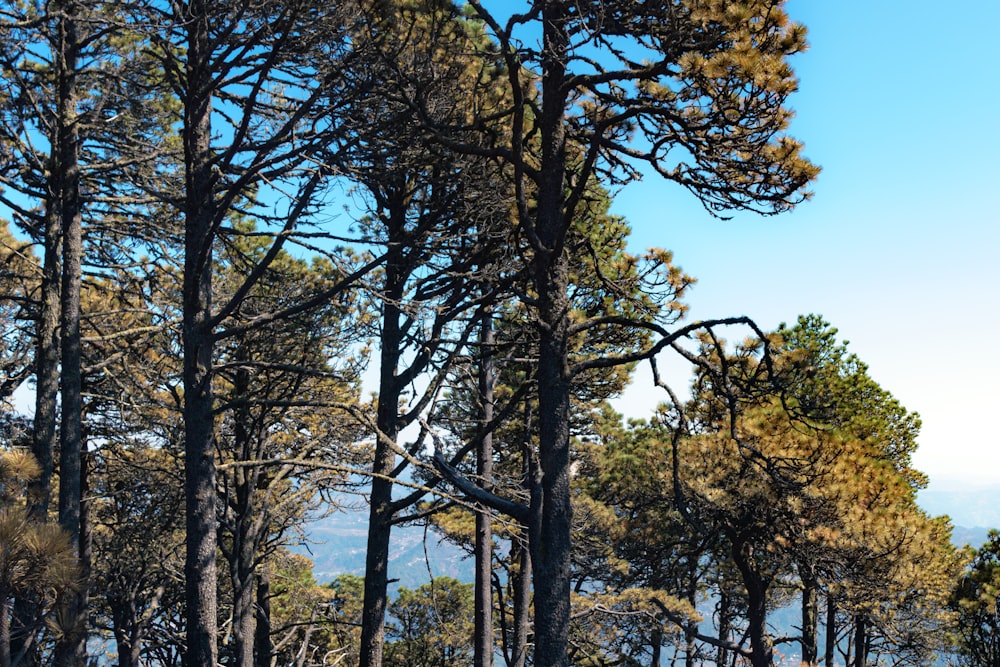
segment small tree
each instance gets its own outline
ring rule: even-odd
[[[473,586],[445,576],[438,576],[430,583],[424,584],[412,591],[404,587],[399,588],[398,596],[389,606],[390,619],[385,664],[392,667],[456,667],[469,665],[473,655],[472,634]]]
[[[61,623],[58,612],[78,583],[79,571],[76,560],[76,552],[65,531],[55,524],[33,521],[21,501],[24,497],[26,482],[39,474],[39,467],[29,453],[16,449],[0,451],[0,667],[8,667],[21,661],[33,645],[37,632],[50,623],[63,632],[72,629]],[[17,596],[30,595],[34,603],[33,616],[18,629],[23,638],[18,655],[12,655],[11,632],[12,603]]]
[[[1000,664],[1000,611],[997,606],[1000,595],[1000,532],[992,530],[986,543],[970,554],[972,559],[959,580],[951,597],[950,606],[958,615],[955,633],[956,647],[963,663],[971,667],[995,667]]]

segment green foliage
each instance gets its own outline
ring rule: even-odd
[[[450,577],[440,576],[414,590],[400,587],[397,598],[390,603],[385,664],[392,667],[464,667],[472,662],[472,636],[473,586]]]
[[[969,667],[995,667],[1000,661],[1000,616],[998,608],[1000,597],[1000,531],[992,530],[987,541],[978,549],[970,552],[971,560],[960,577],[951,596],[950,605],[958,617],[954,635],[956,647],[963,664]]]

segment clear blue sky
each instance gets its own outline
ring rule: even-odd
[[[924,419],[916,466],[931,476],[931,489],[983,481],[1000,482],[1000,439],[996,422],[1000,404],[1000,218],[996,206],[1000,182],[1000,0],[962,0],[949,4],[925,0],[841,1],[790,0],[789,13],[809,28],[810,50],[793,61],[801,83],[791,105],[797,112],[792,134],[806,143],[806,155],[823,167],[812,201],[776,219],[743,214],[728,222],[712,220],[688,193],[652,177],[627,187],[616,199],[614,210],[631,221],[636,247],[655,245],[675,251],[675,261],[699,281],[688,297],[693,319],[746,313],[768,329],[808,312],[819,313],[839,329],[879,383]],[[660,396],[640,385],[629,392],[628,405],[655,404]]]

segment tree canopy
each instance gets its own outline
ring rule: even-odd
[[[805,32],[779,0],[539,1],[525,3],[438,0],[91,2],[83,0],[16,0],[0,8],[0,325],[0,665],[90,665],[101,645],[123,666],[424,665],[527,666],[774,663],[781,644],[797,644],[805,664],[927,664],[962,621],[961,655],[979,665],[989,627],[988,547],[959,581],[963,557],[949,545],[950,523],[921,511],[915,496],[928,480],[911,465],[920,426],[821,317],[810,315],[771,331],[741,315],[685,320],[693,281],[668,249],[632,249],[629,221],[612,213],[615,194],[646,172],[686,190],[715,217],[746,210],[773,216],[804,203],[819,172],[791,132],[792,58],[806,48]],[[476,584],[429,574],[427,584],[399,588],[389,567],[400,528],[416,524],[466,548],[476,562]],[[364,571],[322,583],[312,571],[310,521],[342,510],[366,514]],[[650,363],[665,402],[651,419],[626,421],[611,408],[639,363]],[[693,380],[685,390],[658,372],[666,354],[688,362]],[[35,393],[32,416],[14,414],[11,398],[22,384]],[[800,621],[776,634],[774,614],[794,607]]]

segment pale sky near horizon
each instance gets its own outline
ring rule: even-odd
[[[803,313],[819,313],[840,330],[850,349],[869,365],[872,377],[924,420],[915,465],[930,476],[932,489],[1000,482],[1000,437],[993,418],[1000,409],[1000,357],[995,349],[1000,331],[1000,220],[994,201],[1000,190],[1000,0],[962,0],[948,5],[928,0],[838,1],[790,0],[787,11],[809,29],[810,50],[792,60],[801,84],[790,105],[798,112],[791,133],[806,144],[805,154],[824,169],[813,188],[815,197],[791,213],[767,219],[745,213],[728,222],[711,219],[689,193],[653,177],[627,187],[616,197],[613,211],[631,221],[634,248],[654,245],[674,250],[676,263],[699,281],[688,296],[692,320],[746,314],[768,330]],[[638,380],[625,399],[631,414],[654,405],[661,397]]]

